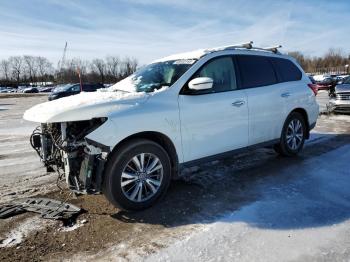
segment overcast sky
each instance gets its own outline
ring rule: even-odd
[[[85,0],[70,1],[66,0],[2,0],[0,6],[0,59],[15,55],[25,54],[46,56],[53,62],[57,62],[62,55],[65,41],[68,42],[67,58],[79,57],[85,59],[96,57],[105,57],[106,55],[133,56],[143,63],[171,54],[195,49],[233,44],[253,40],[255,44],[260,46],[283,45],[282,51],[298,50],[308,55],[322,55],[331,47],[342,48],[346,53],[350,53],[350,0],[298,0],[294,1],[272,0],[240,0],[236,1],[222,0],[201,1],[191,0],[129,0],[121,1],[105,0],[101,1]]]

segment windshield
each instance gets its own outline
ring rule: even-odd
[[[343,80],[343,84],[350,84],[350,76],[348,77],[347,77]]]
[[[152,92],[161,88],[165,86],[168,87],[177,81],[197,60],[191,59],[182,59],[180,60],[167,61],[154,63],[141,68],[132,75],[110,87],[109,86],[109,90],[117,91],[134,92]]]

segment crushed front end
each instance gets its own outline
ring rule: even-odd
[[[33,131],[30,140],[32,147],[35,149],[48,171],[56,171],[60,178],[64,176],[69,189],[77,193],[86,194],[86,193],[93,194],[101,191],[103,169],[109,153],[109,147],[99,144],[85,137],[102,125],[108,118],[96,118],[91,120],[68,122],[42,124]]]

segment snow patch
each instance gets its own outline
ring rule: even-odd
[[[200,49],[189,52],[187,52],[176,54],[175,54],[159,59],[156,60],[151,63],[154,63],[163,62],[177,60],[198,59],[207,54],[210,51],[207,49]]]
[[[53,221],[45,220],[41,218],[35,217],[24,220],[20,225],[19,225],[15,228],[11,230],[1,242],[0,247],[1,248],[5,248],[14,246],[19,244],[33,232],[41,230],[53,223]]]
[[[265,193],[260,200],[245,206],[238,210],[220,218],[214,223],[202,226],[208,229],[190,234],[188,238],[178,241],[143,260],[148,261],[270,261],[301,260],[303,256],[316,256],[322,248],[326,248],[338,241],[342,241],[347,238],[346,230],[349,226],[350,205],[349,192],[350,181],[349,177],[348,160],[350,156],[350,146],[346,145],[333,151],[305,161],[302,165],[293,166],[280,170],[279,177],[288,176],[292,174],[303,174],[291,183],[285,184],[276,183],[276,179],[265,180],[260,189]]]
[[[70,232],[75,230],[81,227],[88,222],[86,221],[88,220],[83,220],[79,221],[73,225],[71,226],[69,226],[62,228],[59,229],[60,232]]]
[[[106,113],[110,111],[115,111],[122,107],[121,102],[125,102],[127,100],[135,100],[148,97],[146,93],[129,93],[120,91],[112,92],[104,90],[105,91],[87,92],[83,92],[79,94],[39,104],[25,111],[23,118],[30,121],[43,123],[50,122],[62,122],[58,120],[73,121],[69,119],[59,119],[61,115],[64,118],[71,117],[75,114],[78,119],[75,120],[86,120],[95,117],[106,117]],[[132,104],[137,104],[137,101],[133,101]],[[74,110],[78,112],[71,112]]]

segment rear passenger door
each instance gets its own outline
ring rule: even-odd
[[[280,95],[283,101],[284,109],[284,120],[287,116],[293,109],[301,107],[306,106],[306,98],[305,94],[306,84],[301,82],[302,77],[302,73],[298,67],[294,63],[288,59],[283,58],[271,57],[270,60],[273,65],[278,78],[279,83]]]
[[[285,114],[284,99],[280,95],[284,92],[282,87],[278,82],[278,78],[271,61],[270,61],[268,56],[248,55],[236,55],[235,58],[239,74],[240,84],[240,88],[245,90],[247,94],[249,115],[249,145],[253,145],[275,139],[280,137],[282,127],[285,120]]]

